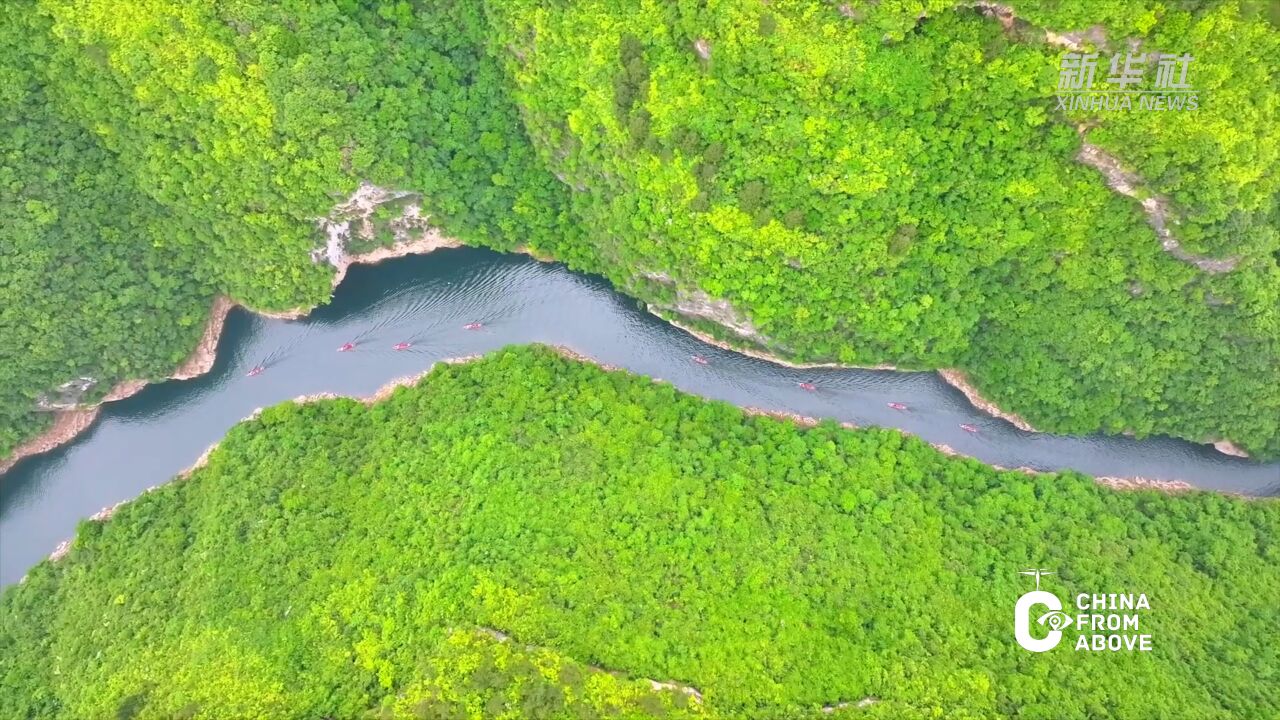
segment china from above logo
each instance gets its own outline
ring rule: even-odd
[[[1038,653],[1046,652],[1058,646],[1065,631],[1074,626],[1078,634],[1073,648],[1078,651],[1119,651],[1124,650],[1145,652],[1151,650],[1151,634],[1138,634],[1140,619],[1139,610],[1151,610],[1146,594],[1108,593],[1078,593],[1075,598],[1077,614],[1073,616],[1064,611],[1064,604],[1057,595],[1040,588],[1041,577],[1057,574],[1046,569],[1035,568],[1021,571],[1021,575],[1034,576],[1037,588],[1024,594],[1016,601],[1014,613],[1014,634],[1016,642],[1024,649]],[[1037,638],[1032,632],[1031,620],[1034,615],[1037,624],[1048,629],[1044,637]],[[1096,611],[1134,611],[1133,613]]]
[[[1196,58],[1188,53],[1174,54],[1160,52],[1112,54],[1104,81],[1108,87],[1098,90],[1094,89],[1099,53],[1068,52],[1060,60],[1056,110],[1125,111],[1134,109],[1135,99],[1138,109],[1159,111],[1174,110],[1196,110],[1199,106],[1198,93],[1187,79],[1189,67]],[[1149,68],[1154,68],[1154,77],[1148,89],[1142,89]]]

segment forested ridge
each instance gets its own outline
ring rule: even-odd
[[[1276,637],[1280,632],[1280,504],[1199,493],[1116,492],[1074,473],[1031,476],[943,455],[917,439],[884,429],[847,430],[826,422],[810,429],[685,395],[666,384],[565,359],[549,349],[524,347],[464,365],[439,365],[426,379],[370,406],[347,399],[275,406],[234,428],[201,469],[122,506],[105,522],[85,521],[65,558],[43,563],[0,597],[0,716],[22,718],[424,717],[823,717],[822,707],[849,703],[836,715],[863,718],[1273,718],[1280,710]],[[1025,652],[1012,641],[1011,608],[1032,581],[1016,572],[1026,567],[1053,568],[1046,586],[1066,598],[1078,592],[1142,592],[1151,599],[1140,628],[1154,637],[1150,653]]]
[[[1226,436],[1262,458],[1280,455],[1280,249],[1276,167],[1280,167],[1280,32],[1267,2],[1024,2],[1012,30],[971,6],[947,1],[839,3],[816,0],[544,3],[531,0],[173,4],[156,0],[15,0],[0,7],[0,222],[0,452],[37,431],[48,415],[32,409],[62,383],[85,377],[98,381],[81,400],[91,402],[121,378],[165,376],[191,349],[212,297],[223,292],[254,308],[285,309],[324,301],[332,271],[310,256],[323,241],[314,222],[362,181],[421,193],[424,212],[449,235],[502,250],[523,244],[608,278],[640,298],[670,305],[676,291],[653,276],[730,300],[777,352],[796,359],[968,369],[981,391],[1046,431],[1165,433],[1202,441]],[[1061,48],[1046,44],[1043,28],[1078,33],[1104,54],[1136,49],[1193,54],[1189,78],[1203,98],[1196,112],[1064,114],[1054,108]],[[1137,202],[1109,190],[1101,174],[1075,159],[1086,140],[1117,157],[1174,209],[1169,226],[1186,251],[1237,261],[1231,272],[1208,273],[1165,253]]]
[[[309,253],[322,242],[314,223],[365,179],[425,194],[433,220],[467,243],[506,249],[552,232],[567,238],[573,227],[560,222],[566,191],[536,161],[498,67],[481,49],[485,29],[478,6],[445,2],[368,7],[350,2],[179,4],[161,1],[51,3],[17,0],[0,6],[1,83],[0,240],[0,452],[5,453],[48,418],[32,411],[38,399],[66,381],[87,377],[98,381],[83,401],[99,398],[119,379],[166,376],[192,350],[213,297],[220,291],[253,308],[283,310],[326,301],[333,269],[314,263]]]

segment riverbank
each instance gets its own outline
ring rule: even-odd
[[[680,314],[675,308],[650,305],[646,303],[646,308],[651,314],[680,329],[703,342],[725,350],[794,369],[887,370],[891,371],[928,372],[927,370],[912,370],[889,364],[871,365],[859,365],[835,363],[798,363],[754,348],[736,345],[718,338],[673,318],[662,315],[661,311]],[[953,368],[942,368],[934,371],[948,384],[960,391],[973,406],[989,415],[1006,421],[1018,429],[1031,433],[1044,433],[1018,414],[1004,409],[986,397],[972,384],[966,371]],[[1251,456],[1229,439],[1200,441],[1204,444],[1212,445],[1216,451],[1225,455],[1247,459]],[[1192,487],[1183,483],[1174,489],[1184,489]],[[1145,480],[1146,483],[1162,483],[1166,481]]]
[[[126,399],[135,395],[154,381],[132,379],[119,382],[99,401],[89,406],[55,412],[53,425],[46,431],[19,445],[9,456],[0,462],[0,477],[25,458],[47,452],[71,441],[91,426],[97,418],[102,404]],[[285,311],[268,311],[245,306],[225,296],[218,296],[211,305],[210,314],[200,338],[192,352],[172,373],[159,381],[194,379],[210,371],[216,359],[217,346],[229,313],[237,306],[253,313],[271,319],[296,320],[307,316],[316,306],[297,308]],[[336,265],[330,293],[337,290],[352,265],[374,264],[410,255],[427,254],[443,248],[462,247],[462,242],[430,230],[417,239],[399,242],[389,247],[381,247],[365,253],[342,256]]]
[[[148,385],[150,381],[134,379],[119,382],[99,401],[90,406],[56,412],[53,425],[43,433],[18,446],[9,457],[0,462],[0,477],[22,459],[52,450],[70,441],[90,427],[96,421],[102,404],[126,399],[135,395]],[[218,296],[212,304],[210,314],[200,338],[191,354],[164,380],[188,380],[207,373],[212,367],[216,358],[216,350],[227,317],[236,304],[225,296]]]
[[[775,684],[731,707],[808,708],[808,713],[876,697],[888,706],[917,696],[918,683],[896,688],[840,677],[841,657],[882,657],[883,645],[848,627],[839,607],[814,620],[830,598],[861,587],[865,595],[834,606],[896,607],[912,623],[911,587],[902,602],[875,604],[902,566],[957,568],[950,577],[985,577],[987,557],[1050,547],[1060,560],[1107,547],[1094,587],[1142,584],[1180,589],[1217,636],[1247,643],[1252,628],[1239,625],[1264,610],[1277,573],[1251,539],[1276,527],[1280,506],[1193,493],[1181,497],[1105,491],[1075,472],[1036,478],[949,458],[885,430],[844,431],[825,421],[813,430],[745,414],[631,373],[612,373],[562,358],[544,346],[497,349],[478,362],[446,367],[370,408],[350,399],[302,407],[285,401],[229,433],[202,471],[119,508],[105,524],[83,526],[65,558],[39,566],[3,596],[22,622],[9,624],[16,668],[47,684],[18,686],[35,704],[101,665],[94,654],[105,647],[120,657],[146,657],[156,636],[187,644],[184,628],[235,633],[245,603],[273,619],[253,648],[264,658],[284,657],[312,629],[296,598],[342,596],[363,607],[389,610],[361,622],[373,630],[415,616],[422,639],[400,636],[396,647],[427,647],[451,627],[502,634],[509,643],[545,643],[605,668],[628,672],[648,690],[650,680],[697,689],[709,704],[728,703],[752,663],[705,673],[699,659],[730,641],[729,662],[760,649],[760,637],[780,627],[803,633],[770,645],[798,649]],[[1152,547],[1193,547],[1204,527],[1240,551],[1211,579],[1218,591],[1206,600],[1199,588],[1210,571],[1158,553],[1135,581],[1130,557]],[[839,646],[821,685],[779,700],[775,686],[804,680],[804,649]],[[1020,651],[992,631],[988,648],[961,641],[952,665],[997,660],[1006,652],[1016,694]],[[924,595],[969,594],[951,615],[963,625],[988,589],[924,573],[939,584]],[[620,631],[656,636],[670,650],[655,664],[652,647],[591,645]],[[248,599],[219,613],[169,600],[175,595],[202,598],[229,594]],[[329,677],[347,679],[344,638],[310,633],[337,650],[312,653],[334,659]],[[604,594],[626,609],[626,621],[581,611]],[[290,678],[286,661],[266,669],[289,688],[318,675],[310,665]],[[351,685],[360,709],[381,667],[373,666]],[[396,581],[420,588],[418,606],[397,605]],[[117,674],[109,667],[75,691],[87,697]],[[151,678],[128,676],[117,696],[143,692]],[[1012,569],[987,583],[1027,589]],[[1004,614],[995,607],[979,624],[1005,628]],[[339,390],[363,398],[380,390],[377,383]],[[185,689],[156,711],[185,707],[190,695]],[[762,578],[749,598],[734,580],[742,577]],[[1043,522],[1074,514],[1093,523]],[[197,655],[188,676],[209,670]],[[214,658],[226,655],[221,640],[208,648]],[[900,619],[881,613],[874,621],[891,626]],[[759,607],[786,609],[761,619]],[[741,562],[716,562],[726,551]]]
[[[89,428],[96,420],[100,412],[100,407],[96,405],[87,409],[59,411],[55,413],[53,425],[44,432],[18,445],[11,454],[0,463],[0,477],[23,459],[50,451],[68,442]]]
[[[872,365],[857,365],[834,363],[796,363],[759,350],[734,345],[673,319],[664,317],[650,305],[649,312],[704,342],[726,350],[794,369],[852,369],[902,371],[900,367],[888,364]],[[1019,415],[1001,408],[985,397],[971,384],[965,370],[944,368],[934,371],[947,383],[961,392],[973,406],[991,416],[1005,420],[1016,427],[1027,432],[1041,432]],[[672,312],[679,311],[671,308],[660,308]]]

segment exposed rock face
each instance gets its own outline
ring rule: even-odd
[[[348,244],[353,237],[370,242],[376,237],[378,228],[373,215],[382,206],[408,198],[417,199],[420,195],[410,191],[386,189],[363,181],[347,200],[335,206],[328,217],[317,219],[317,225],[327,238],[324,247],[316,249],[311,255],[314,262],[324,261],[336,268],[342,269],[348,258]],[[391,232],[396,243],[405,243],[413,240],[414,231],[429,231],[428,217],[422,215],[420,205],[414,201],[404,206],[400,216],[388,220],[387,227]]]
[[[660,681],[648,679],[651,688],[656,691],[671,691],[685,693],[696,703],[703,703],[702,693],[692,686],[666,681]],[[485,627],[477,627],[476,632],[501,643],[514,642],[508,634],[496,629]],[[616,671],[596,665],[588,665],[591,669],[617,675]],[[543,649],[539,646],[527,644],[523,646],[526,650],[534,651]]]
[[[652,305],[660,309],[669,311],[690,318],[707,320],[730,330],[741,337],[762,345],[770,344],[768,339],[756,329],[752,322],[733,307],[727,299],[714,298],[700,289],[689,290],[679,286],[671,275],[663,271],[643,270],[637,274],[642,278],[675,288],[676,299],[673,305]],[[727,347],[711,338],[710,343]],[[700,333],[696,333],[700,338],[707,339]]]
[[[1087,43],[1100,48],[1105,46],[1107,41],[1105,29],[1102,25],[1095,25],[1083,31],[1058,32],[1045,28],[1039,28],[1017,16],[1013,7],[1004,4],[991,2],[976,2],[972,6],[983,14],[998,20],[1007,33],[1019,26],[1043,32],[1045,41],[1052,46],[1078,51],[1085,49]]]
[[[821,709],[823,713],[830,714],[850,707],[865,708],[877,702],[878,698],[871,696],[861,699],[855,703],[849,701],[837,703],[825,706]]]
[[[1107,41],[1105,29],[1102,25],[1095,25],[1083,31],[1079,31],[1059,33],[1046,29],[1045,34],[1046,40],[1049,44],[1070,49],[1074,51],[1080,51],[1086,49],[1086,44],[1090,44],[1096,47],[1102,47],[1106,45]]]
[[[1139,490],[1152,489],[1167,493],[1191,491],[1195,488],[1188,483],[1176,480],[1170,481],[1139,477],[1129,478],[1120,478],[1103,476],[1094,478],[1097,483],[1118,490]]]
[[[1017,414],[1003,410],[994,403],[984,397],[970,382],[966,373],[957,369],[941,369],[937,372],[946,382],[961,391],[973,406],[991,415],[1005,420],[1021,430],[1028,432],[1038,432],[1031,424]]]
[[[64,383],[51,392],[41,395],[36,401],[36,409],[40,411],[51,412],[76,409],[84,395],[88,392],[97,384],[97,379],[90,377],[80,377]]]
[[[0,475],[7,472],[19,461],[27,457],[49,451],[68,441],[92,425],[100,410],[96,407],[86,409],[73,409],[56,412],[53,426],[46,432],[19,445],[9,456],[0,461]]]
[[[429,224],[430,215],[423,215],[419,204],[420,194],[410,191],[386,189],[363,181],[349,198],[335,206],[328,216],[316,220],[317,226],[326,238],[325,246],[314,249],[311,255],[313,262],[326,262],[337,270],[331,283],[334,289],[342,282],[349,267],[358,264],[375,264],[388,259],[417,254],[426,254],[438,249],[462,246],[461,242],[443,235]],[[377,247],[364,253],[351,253],[349,244],[354,237],[366,242],[375,240],[380,229],[375,214],[383,205],[408,199],[398,215],[385,221],[383,228],[391,233],[393,245]],[[300,307],[283,311],[252,310],[257,314],[274,319],[298,319],[306,316],[312,308]]]
[[[1173,216],[1168,199],[1144,189],[1145,184],[1139,176],[1123,168],[1119,160],[1096,145],[1084,142],[1076,160],[1101,172],[1114,191],[1139,201],[1164,250],[1179,260],[1192,264],[1205,272],[1222,273],[1234,270],[1240,258],[1215,259],[1196,255],[1183,249],[1168,227]],[[1107,43],[1105,29],[1098,24],[1084,31],[1060,32],[1036,27],[1035,31],[1043,31],[1045,40],[1051,45],[1077,51],[1085,50],[1087,46],[1104,47]],[[976,2],[973,6],[981,12],[999,21],[1006,31],[1013,31],[1016,24],[1034,27],[1017,17],[1012,6],[991,2]],[[1135,53],[1140,46],[1140,40],[1133,38],[1125,44]],[[1082,140],[1088,128],[1079,126],[1078,131]]]
[[[1009,6],[996,3],[984,2],[978,2],[973,6],[985,15],[992,17],[998,20],[1006,31],[1012,30],[1016,18],[1013,9]]]
[[[640,271],[639,275],[644,278],[666,285],[673,285],[675,281],[668,273],[661,271],[656,271],[649,270],[645,271]]]
[[[1199,256],[1186,251],[1174,237],[1168,226],[1171,213],[1168,200],[1161,196],[1139,190],[1144,186],[1141,178],[1123,167],[1118,159],[1097,146],[1084,142],[1077,157],[1080,162],[1094,168],[1104,175],[1109,187],[1120,194],[1139,200],[1150,225],[1155,230],[1163,249],[1175,258],[1194,265],[1203,271],[1216,274],[1232,271],[1239,262],[1239,258],[1215,259]]]
[[[101,402],[112,402],[125,399],[131,397],[141,391],[148,383],[143,380],[135,380],[122,381],[112,388],[103,398]]]
[[[1230,441],[1223,439],[1213,443],[1214,448],[1218,451],[1224,454],[1242,458],[1249,458],[1248,453]]]
[[[220,296],[215,299],[211,309],[211,314],[196,348],[184,363],[171,375],[172,379],[184,380],[194,378],[207,373],[212,367],[215,360],[217,347],[227,316],[235,305],[227,296]]]
[[[668,309],[684,316],[711,321],[732,331],[739,336],[761,344],[766,344],[769,340],[757,330],[751,321],[734,308],[728,300],[720,298],[713,298],[705,292],[696,289],[691,291],[677,288],[675,304]]]

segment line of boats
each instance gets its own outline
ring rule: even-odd
[[[798,383],[799,388],[808,392],[816,392],[819,388],[812,382],[803,381]],[[691,356],[691,360],[698,365],[707,366],[711,364],[709,359],[704,356],[695,354]],[[336,350],[341,353],[351,352],[357,349],[357,344],[353,342],[346,342]],[[412,342],[402,341],[392,346],[393,351],[402,351],[409,350],[413,346]],[[899,402],[888,402],[886,406],[895,410],[905,412],[909,411],[909,406]],[[266,367],[260,364],[254,367],[247,373],[247,377],[255,377],[265,372]],[[981,429],[971,424],[963,423],[958,426],[966,432],[977,434]],[[464,330],[479,330],[485,326],[480,322],[473,322],[462,326]]]
[[[246,374],[247,377],[255,377],[262,374],[266,370],[266,366],[262,364],[258,364],[249,370]],[[355,351],[357,348],[357,343],[353,341],[344,344],[337,348],[337,352],[342,353]],[[395,351],[403,351],[411,349],[413,345],[413,342],[403,341],[395,344],[391,347]],[[462,326],[464,330],[478,330],[484,327],[483,323],[479,322],[473,322]]]

